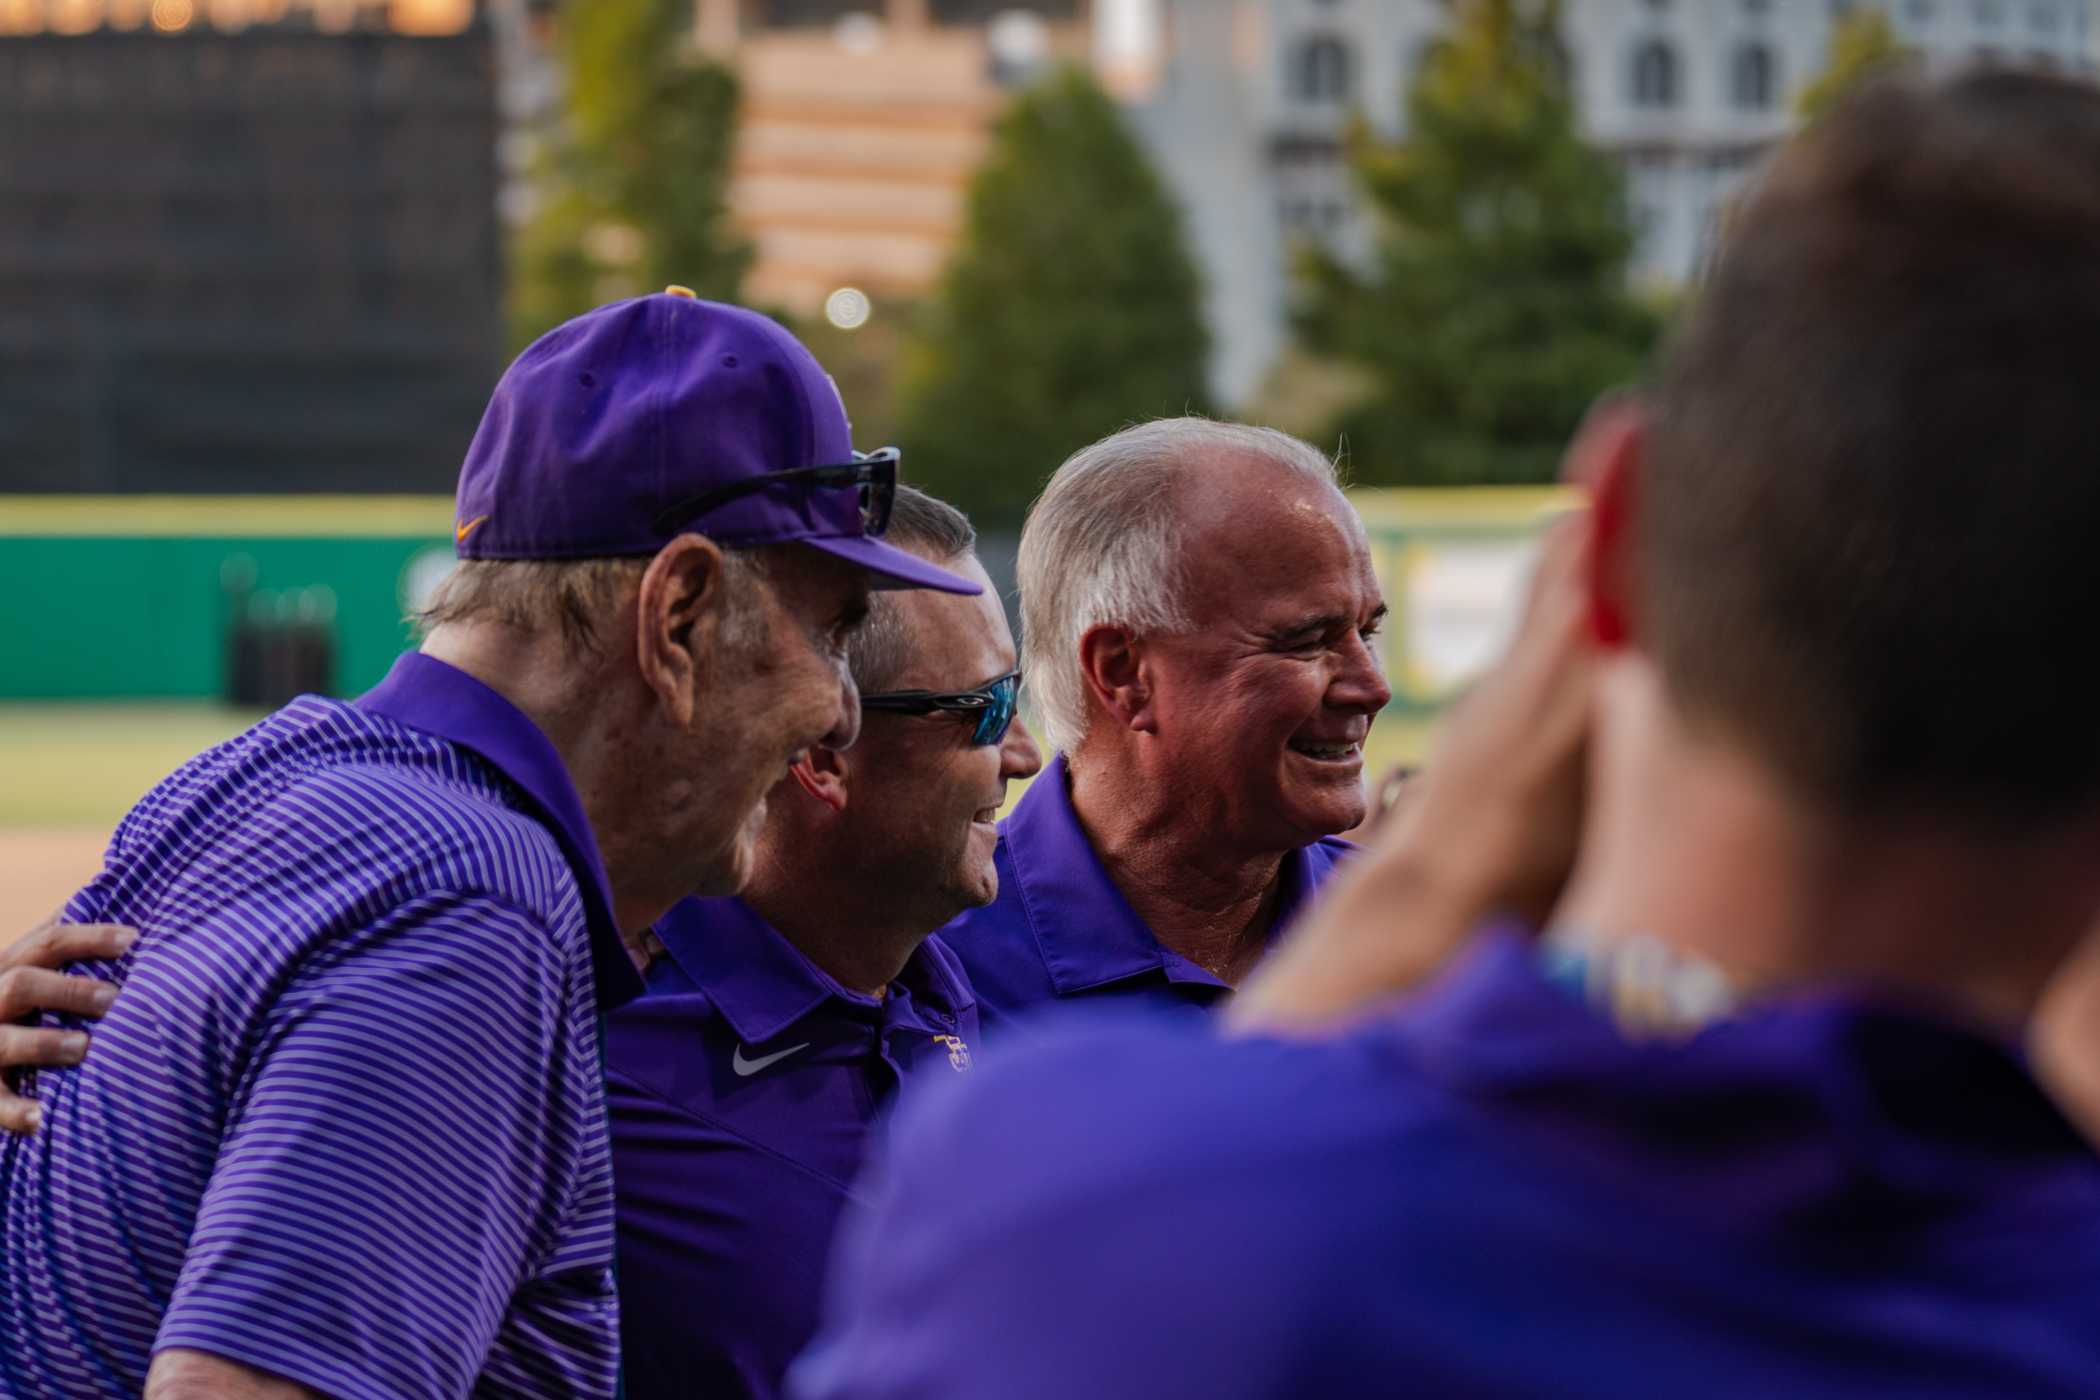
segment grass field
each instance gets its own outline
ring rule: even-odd
[[[56,705],[0,704],[0,940],[44,917],[96,871],[110,828],[151,785],[193,754],[239,731],[254,719],[248,712],[198,705],[80,704]]]
[[[251,713],[206,704],[0,704],[0,829],[110,826],[159,778],[197,752],[245,728],[256,717]]]
[[[146,789],[198,751],[231,736],[254,721],[254,714],[215,706],[164,704],[0,705],[0,939],[44,917],[95,872],[110,829]],[[1427,741],[1428,723],[1388,715],[1374,727],[1366,769],[1374,778],[1393,763],[1418,760]]]

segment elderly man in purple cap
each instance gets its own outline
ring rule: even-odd
[[[182,768],[133,809],[67,919],[135,926],[139,938],[119,959],[86,967],[123,987],[84,1060],[36,1082],[41,1131],[0,1145],[0,1393],[57,1396],[612,1396],[618,1373],[612,1186],[601,1071],[600,1014],[639,991],[640,934],[685,895],[734,892],[746,878],[767,791],[812,749],[850,746],[860,719],[844,650],[876,587],[978,593],[979,586],[878,541],[895,485],[895,454],[856,455],[836,388],[800,344],[762,316],[669,293],[608,306],[552,331],[524,353],[500,382],[461,473],[456,539],[463,562],[430,608],[426,644],[354,704],[306,697]]]

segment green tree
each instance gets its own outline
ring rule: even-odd
[[[1795,115],[1804,121],[1814,121],[1823,115],[1852,87],[1875,73],[1906,63],[1912,56],[1900,43],[1885,11],[1870,7],[1851,10],[1833,28],[1826,67],[1797,93],[1794,102]]]
[[[1200,312],[1200,279],[1185,248],[1179,212],[1105,94],[1084,73],[1067,69],[1018,96],[996,127],[989,154],[971,182],[962,240],[908,340],[900,385],[901,436],[907,477],[993,523],[1015,523],[1050,472],[1073,450],[1130,422],[1201,407],[1209,337]]]
[[[1298,326],[1309,348],[1365,368],[1374,388],[1339,418],[1357,480],[1371,484],[1519,483],[1551,480],[1567,439],[1598,392],[1638,376],[1654,344],[1659,319],[1627,286],[1633,235],[1619,170],[1578,135],[1553,2],[1527,15],[1514,0],[1461,0],[1453,31],[1428,59],[1407,100],[1408,134],[1398,145],[1378,142],[1360,122],[1350,141],[1353,170],[1378,223],[1378,247],[1367,271],[1321,249],[1305,253]]]
[[[726,193],[737,120],[739,87],[733,72],[693,54],[686,42],[692,15],[690,0],[567,0],[559,18],[558,51],[566,83],[564,121],[544,142],[535,173],[540,207],[515,244],[512,307],[513,337],[521,343],[594,305],[679,282],[712,299],[734,300],[751,258],[751,247],[728,225]]]

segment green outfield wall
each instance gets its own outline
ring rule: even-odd
[[[0,700],[210,699],[227,691],[230,629],[236,615],[322,621],[334,634],[336,691],[355,695],[378,681],[412,637],[404,619],[452,562],[451,500],[441,497],[0,497]],[[1506,637],[1541,528],[1577,498],[1559,489],[1361,490],[1352,495],[1369,528],[1375,563],[1392,610],[1381,643],[1398,710],[1428,713],[1439,707],[1494,654]]]
[[[226,693],[231,623],[239,610],[266,621],[304,618],[329,626],[336,641],[335,690],[352,695],[375,684],[411,639],[403,617],[418,593],[451,562],[451,500],[438,497],[34,497],[0,497],[0,700],[214,698]]]

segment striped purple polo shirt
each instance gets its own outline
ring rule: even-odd
[[[123,962],[87,968],[125,984],[82,1067],[39,1076],[44,1131],[0,1146],[0,1395],[138,1394],[155,1350],[177,1346],[215,1353],[348,1400],[485,1394],[611,1396],[617,1369],[612,1190],[597,1029],[598,1008],[640,988],[619,943],[594,842],[558,754],[522,712],[470,677],[429,657],[406,655],[379,688],[355,704],[306,697],[186,765],[144,798],[115,832],[102,873],[67,906],[70,920],[132,923],[142,935]]]

